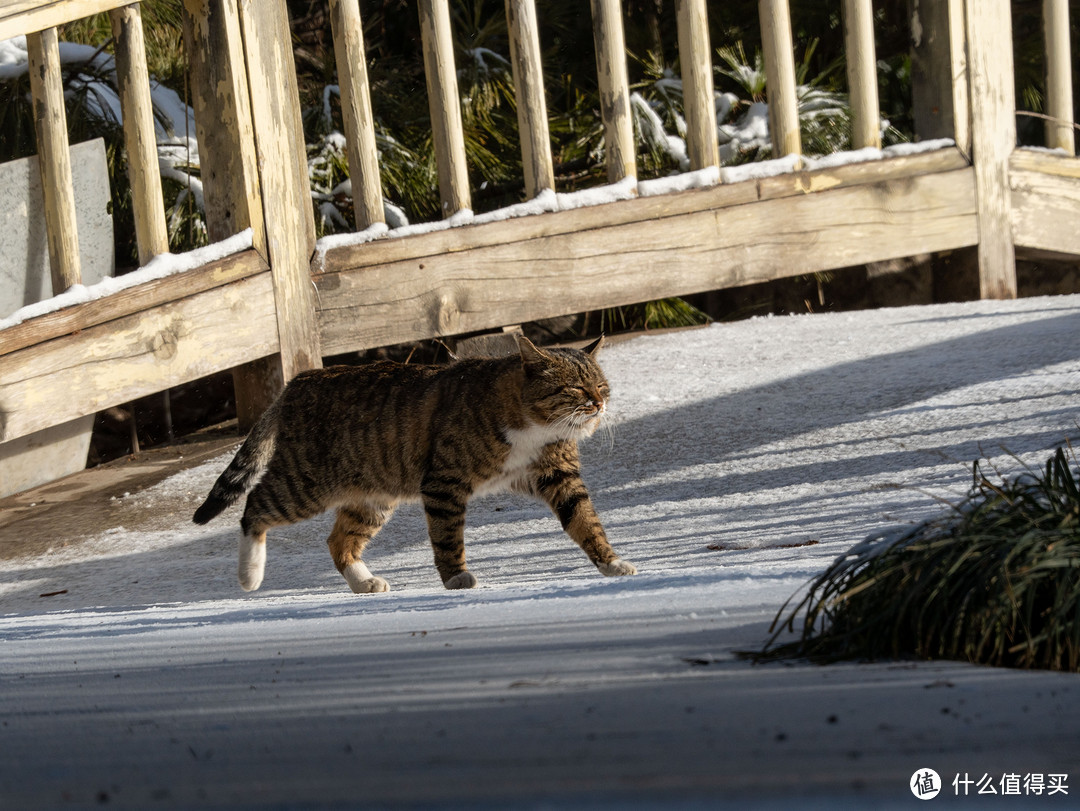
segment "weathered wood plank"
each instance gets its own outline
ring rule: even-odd
[[[631,176],[636,177],[636,153],[630,105],[625,40],[620,0],[591,0],[594,39],[600,96],[601,115],[605,132],[605,144],[608,181],[614,183]]]
[[[534,0],[506,0],[505,5],[509,38],[511,62],[515,92],[526,196],[530,200],[545,189],[553,189],[555,185],[540,50],[538,25]]]
[[[5,441],[274,353],[278,349],[273,287],[270,274],[260,274],[232,284],[92,327],[63,340],[49,341],[0,357],[0,441]]]
[[[330,0],[329,5],[346,141],[356,229],[360,230],[385,221],[378,155],[367,71],[361,18],[358,0]]]
[[[769,119],[774,157],[802,154],[790,13],[788,0],[759,0],[759,14],[766,74],[766,89],[769,105]]]
[[[314,218],[311,204],[295,68],[287,9],[284,0],[240,0],[240,13],[251,100],[252,120],[261,124],[254,128],[270,266],[274,281],[282,379],[286,382],[300,371],[321,366],[312,287],[309,275],[310,260],[314,249]]]
[[[515,243],[507,243],[316,277],[320,300],[319,325],[327,354],[486,328],[579,311],[761,281],[868,262],[971,245],[978,241],[973,172],[969,167],[950,172],[902,178],[731,206],[718,210],[698,210],[653,220],[558,234]]]
[[[223,240],[248,228],[253,229],[253,247],[265,256],[267,251],[248,85],[244,65],[244,54],[237,0],[183,0],[184,39],[191,72],[190,88],[200,151],[200,174],[204,189],[204,201],[208,235],[211,242]]]
[[[1010,162],[1011,211],[1013,238],[1017,246],[1080,256],[1080,231],[1075,227],[1080,220],[1080,162],[1072,157],[1018,150]]]
[[[979,255],[980,295],[984,298],[1015,298],[1017,294],[1014,250],[1010,225],[1009,160],[1016,146],[1014,74],[1013,70],[1011,10],[1009,0],[981,0],[968,4],[966,16],[971,100],[972,154],[975,170],[980,228]]]
[[[214,262],[197,269],[151,281],[113,294],[107,297],[90,301],[40,316],[0,331],[0,356],[37,344],[89,329],[95,326],[222,286],[267,271],[267,263],[254,251],[246,251]]]
[[[907,0],[911,23],[912,49],[912,111],[917,138],[924,140],[951,137],[965,156],[971,156],[970,129],[970,116],[964,0]]]
[[[23,34],[29,34],[130,4],[132,0],[0,0],[0,40]]]
[[[950,171],[967,166],[969,162],[955,149],[945,149],[932,152],[808,172],[802,172],[661,196],[647,197],[569,211],[536,215],[498,223],[463,227],[400,239],[386,239],[355,246],[343,246],[328,252],[317,271],[331,273],[407,260],[420,260],[424,257],[614,225],[642,222],[697,210],[722,208],[764,199],[775,199],[846,186],[881,182],[924,174]]]
[[[880,148],[880,117],[877,75],[877,65],[873,23],[873,12],[871,0],[844,0],[843,11],[845,34],[845,52],[852,119],[852,148],[857,149],[869,147]]]
[[[122,111],[124,137],[129,181],[131,189],[139,261],[142,266],[155,256],[168,252],[169,247],[156,142],[156,138],[141,12],[138,3],[110,11],[115,47],[116,72]]]
[[[53,293],[58,294],[81,282],[81,262],[78,243],[75,202],[57,32],[54,27],[26,36],[36,137],[44,200],[47,237]]]
[[[712,57],[705,0],[677,0],[676,7],[680,71],[682,78],[687,129],[686,138],[690,170],[696,170],[719,165]]]
[[[1042,15],[1047,67],[1046,113],[1053,119],[1046,122],[1047,147],[1063,149],[1071,154],[1075,154],[1075,131],[1073,126],[1075,115],[1073,108],[1073,92],[1069,8],[1068,0],[1043,0]]]
[[[471,204],[459,94],[455,66],[448,0],[419,0],[419,9],[429,107],[443,216],[448,217],[463,209],[471,209]]]

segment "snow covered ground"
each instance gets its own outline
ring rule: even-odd
[[[935,769],[943,779],[942,801],[986,778],[1000,795],[1019,774],[1021,796],[1007,798],[1014,807],[1063,807],[1080,792],[1080,684],[1074,675],[1018,672],[940,663],[751,666],[734,653],[760,646],[780,605],[839,554],[870,533],[933,516],[968,490],[971,460],[988,456],[1003,473],[1042,463],[1053,446],[1080,435],[1080,295],[754,320],[618,342],[601,355],[613,388],[611,438],[599,434],[582,446],[587,480],[616,550],[640,569],[636,578],[601,579],[541,505],[506,495],[478,500],[470,510],[466,546],[478,589],[446,593],[436,577],[419,507],[403,507],[365,555],[372,570],[391,582],[389,594],[355,596],[334,570],[324,544],[329,516],[272,532],[263,589],[245,596],[234,581],[238,507],[205,528],[188,520],[229,457],[185,470],[150,488],[116,497],[116,526],[32,559],[0,560],[0,808],[110,804],[134,807],[837,807],[891,807],[915,801],[908,785],[916,771]],[[1035,795],[1036,778],[1076,787]]]

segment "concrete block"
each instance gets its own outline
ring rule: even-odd
[[[40,174],[36,156],[0,164],[0,315],[6,317],[21,307],[52,296]],[[0,497],[60,478],[85,467],[94,417],[92,415],[0,444]],[[110,188],[103,140],[97,139],[72,146],[72,167],[83,283],[92,284],[114,272],[113,220],[109,211]]]
[[[37,156],[0,164],[0,256],[0,319],[24,306],[52,296],[41,184]],[[114,254],[112,218],[109,211],[110,195],[109,177],[103,139],[95,139],[71,147],[71,158],[83,284],[92,284],[114,273]]]

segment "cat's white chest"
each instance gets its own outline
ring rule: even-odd
[[[511,448],[499,473],[476,488],[473,495],[481,495],[505,491],[515,484],[524,480],[532,463],[537,459],[545,446],[564,438],[552,426],[534,424],[524,429],[506,429],[505,434]]]

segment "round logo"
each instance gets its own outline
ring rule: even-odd
[[[921,800],[928,800],[937,796],[942,787],[941,779],[936,771],[928,768],[920,768],[912,776],[910,780],[909,785],[914,796]]]

